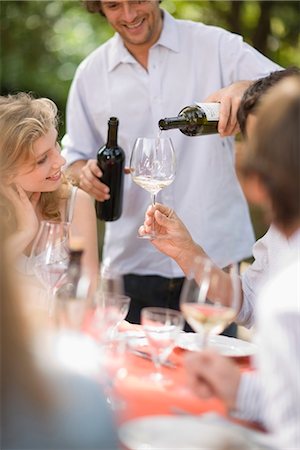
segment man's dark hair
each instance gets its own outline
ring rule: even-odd
[[[244,136],[246,135],[246,122],[249,114],[255,112],[259,105],[261,101],[261,97],[264,96],[269,89],[282,79],[292,75],[300,75],[300,69],[296,67],[289,67],[289,68],[272,72],[269,76],[264,77],[257,80],[252,84],[249,87],[244,93],[237,114],[237,118],[241,131]]]
[[[298,222],[300,218],[300,138],[299,130],[300,116],[300,74],[281,80],[276,86],[272,87],[264,97],[257,114],[258,121],[255,127],[255,132],[248,141],[241,172],[247,177],[257,176],[263,184],[268,194],[272,206],[271,219],[275,224],[285,228]]]
[[[82,2],[85,6],[88,11],[92,13],[98,13],[102,15],[102,16],[106,16],[105,15],[103,12],[101,2],[100,0],[82,0]],[[160,4],[162,0],[159,0],[159,2]]]

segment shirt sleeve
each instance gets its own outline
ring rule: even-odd
[[[268,270],[268,258],[266,240],[266,234],[264,237],[257,241],[253,248],[253,255],[255,260],[242,276],[243,303],[240,311],[236,319],[237,323],[248,328],[252,327],[254,324],[254,317],[255,303],[258,291]]]
[[[62,156],[67,160],[67,166],[78,160],[86,160],[96,158],[96,152],[103,143],[103,139],[94,124],[94,119],[89,108],[88,95],[86,91],[86,84],[90,78],[86,77],[80,65],[78,68],[71,86],[68,98],[66,112],[66,124],[67,132],[62,141]]]
[[[220,49],[221,67],[223,67],[224,86],[229,85],[235,81],[240,80],[254,80],[266,76],[273,71],[282,69],[282,67],[270,60],[261,53],[246,43],[240,35],[223,30],[222,37],[220,41]]]
[[[300,396],[300,354],[299,350],[300,334],[300,305],[298,296],[298,311],[277,311],[274,315],[267,311],[259,324],[260,350],[258,357],[258,361],[264,383],[264,390],[268,407],[265,421],[268,429],[273,433],[276,438],[279,448],[300,448],[300,406],[299,402]]]
[[[238,392],[236,405],[236,409],[230,414],[241,419],[249,421],[256,422],[264,424],[265,421],[264,416],[264,399],[260,376],[257,372],[245,372],[241,377]]]

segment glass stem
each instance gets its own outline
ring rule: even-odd
[[[156,357],[153,357],[153,361],[155,366],[156,371],[156,375],[158,379],[162,378],[161,365],[160,361],[158,356],[154,356]]]
[[[202,349],[207,349],[209,340],[209,334],[208,332],[204,332],[203,334],[202,341]]]
[[[151,192],[151,200],[152,206],[155,206],[156,200],[156,194],[152,194]],[[155,236],[155,220],[153,216],[152,228],[151,232],[152,236]]]

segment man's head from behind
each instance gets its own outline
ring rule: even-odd
[[[242,167],[242,171],[248,182],[246,193],[250,201],[263,205],[265,210],[269,213],[269,218],[280,228],[285,231],[294,229],[300,225],[300,138],[299,130],[300,116],[300,74],[286,78],[270,89],[263,99],[257,114],[257,122],[255,126],[255,132],[249,137]]]
[[[240,128],[243,135],[249,137],[252,132],[253,127],[256,120],[256,115],[262,99],[269,89],[283,79],[292,75],[300,75],[300,69],[296,67],[291,67],[286,69],[273,72],[268,76],[256,80],[245,92],[242,99],[237,113],[237,117]]]

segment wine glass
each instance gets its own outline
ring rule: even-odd
[[[182,314],[178,311],[172,309],[160,307],[144,307],[141,312],[141,323],[149,344],[150,349],[156,372],[150,374],[150,380],[162,384],[168,384],[172,381],[166,378],[165,378],[161,372],[161,366],[166,360],[172,351],[176,343],[177,338],[183,329],[184,321]]]
[[[55,287],[59,280],[66,271],[68,266],[69,256],[68,240],[69,236],[69,228],[70,224],[67,222],[62,222],[42,221],[38,232],[33,244],[30,257],[30,265],[37,278],[45,288],[47,293],[47,301],[49,301],[53,293]]]
[[[207,347],[210,335],[221,333],[233,320],[237,313],[240,300],[240,282],[238,274],[237,265],[231,265],[227,274],[214,266],[212,262],[206,257],[198,257],[195,261],[190,276],[185,279],[180,296],[180,308],[186,320],[191,327],[198,334],[198,344],[203,348]]]
[[[155,205],[156,196],[160,190],[170,185],[175,180],[175,170],[176,162],[175,153],[172,142],[170,138],[163,138],[159,137],[155,138],[140,138],[142,137],[136,139],[132,152],[130,160],[130,171],[133,181],[151,194],[152,205]],[[150,239],[158,238],[155,232],[154,225],[151,233],[138,237]]]
[[[101,338],[104,343],[112,340],[117,337],[117,330],[119,325],[126,317],[128,313],[131,298],[124,294],[124,283],[123,278],[112,266],[102,266],[98,283],[98,288],[95,294],[95,305],[96,309],[95,314],[94,321],[98,330],[101,330]]]

